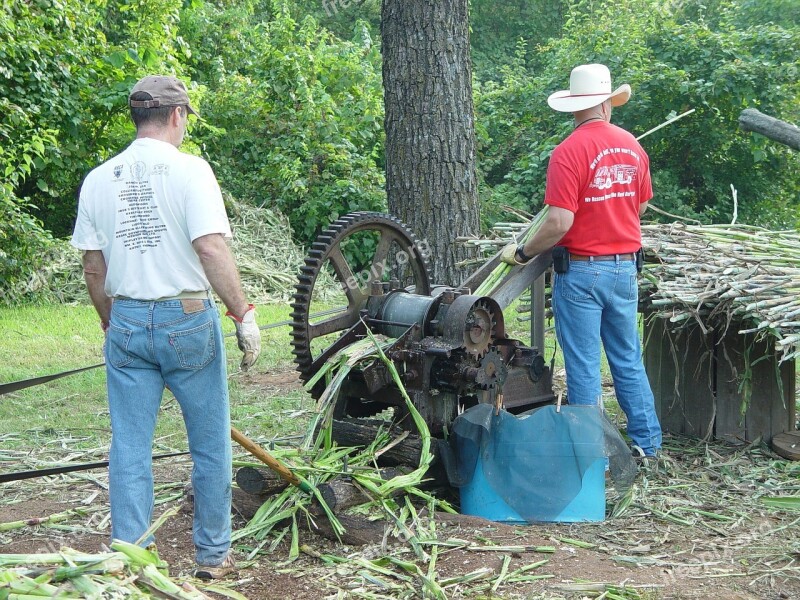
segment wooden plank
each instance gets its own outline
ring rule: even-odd
[[[722,343],[717,346],[716,351],[717,372],[715,401],[716,407],[715,437],[731,442],[742,442],[746,441],[745,418],[741,413],[741,395],[739,391],[740,379],[741,374],[744,370],[744,359],[742,355],[740,336],[733,327],[728,330]]]
[[[717,438],[751,442],[759,438],[769,442],[775,434],[794,428],[795,364],[791,362],[778,366],[773,340],[769,338],[756,341],[754,335],[741,335],[736,332],[742,325],[733,322],[723,342],[718,348],[717,401],[717,419],[715,433]],[[749,369],[751,395],[745,415],[740,414],[742,403],[746,401],[739,389],[743,378]]]
[[[682,360],[681,387],[684,401],[685,435],[701,438],[713,437],[713,425],[715,413],[714,389],[716,376],[716,363],[713,352],[713,338],[703,333],[697,326],[682,331],[678,339],[680,343],[676,348],[684,353],[678,357]]]
[[[797,412],[797,405],[796,401],[797,395],[797,382],[796,361],[792,359],[791,363],[787,363],[785,376],[788,381],[784,383],[784,387],[788,401],[788,431],[796,430],[798,417]]]
[[[781,433],[792,431],[796,429],[796,364],[794,360],[783,363],[779,366],[783,395],[773,406],[771,417],[771,438]],[[776,356],[772,359],[777,361],[778,357]]]
[[[679,374],[680,366],[680,359],[677,364],[669,334],[662,319],[650,318],[646,316],[644,324],[644,340],[643,361],[654,396],[657,414],[664,432],[679,434],[684,434],[683,399],[679,385],[676,389],[676,378],[680,384]]]
[[[776,401],[782,403],[778,389],[775,367],[774,349],[764,341],[755,341],[752,335],[739,336],[744,347],[750,346],[749,350],[751,367],[752,392],[745,419],[746,437],[749,442],[761,437],[768,442],[772,437],[771,425],[772,421],[772,413]]]
[[[650,319],[645,321],[644,362],[655,398],[657,411],[664,431],[698,437],[752,442],[759,437],[769,442],[775,434],[794,429],[796,416],[795,400],[796,380],[796,366],[794,362],[778,366],[772,338],[755,341],[754,335],[739,335],[740,324],[732,322],[721,340],[702,333],[697,327],[670,332],[662,320]],[[740,389],[741,377],[750,372],[751,399],[745,415],[740,414],[743,398]]]

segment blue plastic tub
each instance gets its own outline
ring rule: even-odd
[[[533,506],[526,506],[524,511],[531,521],[566,522],[596,522],[603,521],[605,516],[605,478],[607,459],[599,456],[584,473],[580,490],[571,502],[555,517],[547,507]],[[460,489],[461,511],[465,514],[482,517],[494,521],[523,523],[528,522],[515,510],[506,503],[503,499],[491,486],[484,475],[483,462],[479,455],[472,480]],[[552,481],[549,485],[558,486],[559,481]],[[526,473],[520,472],[518,477],[528,477]]]
[[[497,521],[526,522],[567,522],[602,521],[605,516],[605,476],[607,464],[603,414],[599,406],[544,406],[520,415],[495,410],[492,406],[480,404],[469,409],[456,419],[451,437],[455,468],[451,468],[451,481],[460,488],[462,512]]]

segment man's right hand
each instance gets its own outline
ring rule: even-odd
[[[260,335],[260,331],[256,322],[255,313],[255,308],[251,303],[246,312],[240,318],[229,311],[225,314],[234,321],[238,347],[244,354],[240,366],[242,370],[248,370],[256,361],[260,353],[261,344]]]

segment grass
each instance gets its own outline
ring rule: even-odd
[[[669,437],[666,456],[658,463],[645,465],[629,495],[609,491],[611,516],[606,522],[529,530],[572,540],[569,552],[558,545],[549,565],[527,577],[524,556],[511,565],[512,546],[506,546],[507,538],[496,538],[506,571],[480,569],[457,577],[438,576],[435,557],[454,550],[444,545],[441,552],[425,546],[428,557],[414,558],[408,545],[393,545],[374,561],[327,545],[322,552],[293,544],[290,553],[307,552],[331,567],[315,570],[313,575],[332,590],[366,589],[366,597],[402,597],[408,586],[396,582],[410,580],[417,589],[461,589],[451,597],[511,597],[550,598],[552,593],[534,594],[531,589],[559,592],[559,597],[660,598],[662,589],[620,588],[618,584],[580,581],[581,572],[574,569],[576,543],[593,545],[592,552],[609,565],[639,565],[645,573],[661,572],[676,578],[738,576],[737,582],[755,584],[754,593],[765,590],[764,577],[800,578],[795,562],[799,549],[796,533],[798,524],[797,499],[798,464],[776,460],[760,446],[737,447]],[[109,436],[103,370],[99,369],[0,398],[0,473],[36,466],[54,466],[49,462],[98,460],[106,451]],[[7,382],[100,362],[102,337],[92,308],[83,306],[45,306],[0,310],[0,327],[5,334],[0,341],[0,381]],[[299,387],[274,385],[272,375],[286,375],[293,369],[287,326],[262,331],[262,356],[253,371],[244,375],[237,370],[239,353],[233,338],[226,338],[233,424],[251,437],[267,439],[301,432],[312,402]],[[157,432],[159,450],[185,449],[185,436],[176,402],[166,395]],[[450,529],[435,529],[407,502],[389,506],[402,522],[411,522],[418,540],[450,542]],[[30,493],[36,482],[9,485],[3,503],[31,503],[44,492]],[[39,531],[87,531],[86,513],[72,512],[69,520],[41,527]],[[286,320],[289,306],[270,305],[258,309],[261,326]],[[505,315],[509,335],[526,342],[530,323],[518,322],[512,310]],[[182,482],[171,480],[161,492],[160,508],[181,498]],[[51,483],[45,493],[73,492],[82,481],[76,476]],[[90,521],[92,530],[107,531],[107,519]],[[534,576],[561,578],[561,583],[534,583]],[[285,558],[285,548],[263,559],[273,561]],[[553,353],[552,338],[548,334],[546,356],[548,363]],[[233,332],[232,324],[225,318],[224,332]],[[591,586],[591,591],[577,592],[578,586]],[[473,567],[450,567],[460,573]],[[487,546],[486,538],[478,537],[481,546]],[[639,551],[645,539],[648,549]]]
[[[93,307],[79,305],[46,305],[0,309],[0,329],[5,333],[0,339],[0,381],[5,383],[93,365],[103,362],[102,347],[103,338]],[[8,449],[24,449],[32,444],[45,444],[68,437],[76,443],[74,448],[86,448],[109,443],[110,427],[106,401],[105,369],[99,368],[0,397],[0,431],[11,435],[3,440]],[[311,401],[303,390],[276,393],[259,384],[259,378],[276,371],[291,371],[293,366],[287,326],[262,331],[262,354],[251,375],[240,373],[238,366],[240,354],[233,336],[226,339],[232,421],[236,426],[254,436],[275,437],[293,434],[301,429],[304,421],[296,417],[299,410],[311,408]],[[156,431],[156,446],[160,449],[186,449],[185,431],[178,404],[170,393],[166,391]],[[290,306],[283,304],[258,306],[258,321],[262,325],[288,320]],[[235,330],[229,319],[223,319],[223,333],[230,334]]]
[[[0,358],[0,382],[10,382],[102,363],[102,336],[93,307],[84,305],[44,305],[0,309]],[[10,449],[25,450],[31,443],[46,444],[69,437],[79,449],[109,444],[110,432],[106,398],[104,369],[99,368],[0,397],[0,431],[12,434],[4,439],[4,445]],[[242,374],[238,369],[239,352],[234,337],[226,337],[232,422],[249,436],[270,438],[296,434],[304,429],[306,421],[305,412],[313,406],[312,401],[304,391],[262,384],[260,380],[272,373],[292,372],[293,365],[287,326],[262,330],[262,354],[252,374]],[[186,449],[184,428],[178,404],[170,393],[166,391],[156,432],[157,449]],[[520,321],[514,304],[505,312],[507,335],[526,342],[530,339],[530,321]],[[262,326],[287,320],[291,309],[287,304],[267,304],[258,306],[258,320]],[[560,350],[555,348],[553,330],[549,329],[545,343],[545,358],[549,365],[555,351],[555,371],[564,366]],[[608,388],[604,388],[605,405],[614,421],[620,423],[624,418]],[[222,319],[224,333],[231,334],[234,329],[229,319]],[[602,375],[604,380],[610,380],[607,364],[603,358]]]

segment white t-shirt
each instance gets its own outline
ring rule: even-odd
[[[210,286],[191,242],[201,236],[218,233],[231,238],[231,232],[218,183],[210,166],[202,158],[183,153],[169,143],[149,138],[139,138],[121,153],[90,172],[81,188],[77,218],[71,244],[81,250],[102,250],[107,266],[105,292],[111,297],[121,296],[144,300],[153,300],[177,295],[183,292],[208,290]]]

